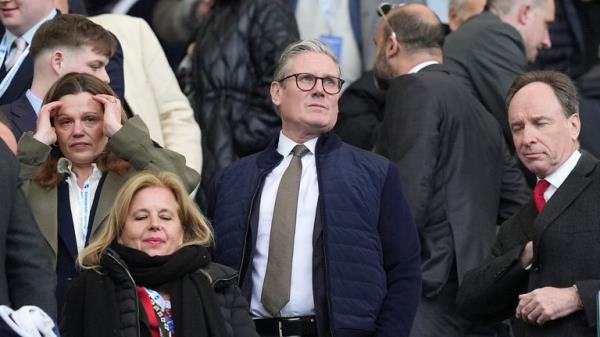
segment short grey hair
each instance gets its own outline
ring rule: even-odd
[[[500,16],[508,15],[512,11],[514,7],[526,1],[523,0],[487,0],[486,4],[486,8],[488,8],[496,10]],[[545,8],[547,0],[525,0],[527,1],[531,1],[536,8]]]
[[[279,81],[285,77],[289,64],[294,57],[307,52],[313,52],[329,56],[337,66],[339,77],[341,77],[341,68],[334,54],[326,44],[317,39],[310,39],[308,40],[301,40],[288,45],[281,55],[276,66],[274,74],[274,80]]]

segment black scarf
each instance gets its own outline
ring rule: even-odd
[[[188,337],[205,336],[218,337],[225,336],[225,327],[220,312],[220,308],[209,280],[205,275],[197,270],[207,266],[210,261],[209,250],[205,247],[194,245],[183,247],[171,255],[165,256],[156,256],[152,257],[138,250],[129,248],[114,242],[110,248],[118,254],[126,264],[137,285],[150,288],[166,290],[170,294],[176,337]]]

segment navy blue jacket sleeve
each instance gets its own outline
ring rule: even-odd
[[[114,55],[110,58],[109,62],[106,67],[106,70],[110,79],[110,85],[117,95],[122,102],[125,102],[124,89],[125,91],[124,74],[123,65],[124,61],[123,56],[123,51],[120,43],[113,33],[113,36],[117,42],[116,49]]]
[[[384,266],[387,278],[387,294],[377,320],[377,330],[375,336],[379,337],[386,336],[400,337],[409,335],[416,312],[419,301],[421,290],[420,245],[417,230],[410,209],[402,191],[400,177],[397,166],[390,162],[386,180],[382,193],[378,228],[381,240],[384,259]]]

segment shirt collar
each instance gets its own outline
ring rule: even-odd
[[[68,159],[64,157],[62,157],[58,160],[57,167],[57,172],[60,174],[64,174],[70,176],[76,177],[76,173],[72,171],[72,162]],[[95,180],[100,179],[102,175],[102,173],[98,168],[96,164],[97,163],[92,163],[92,168],[93,168],[91,176],[87,179]]]
[[[553,187],[559,188],[561,184],[565,181],[568,176],[575,167],[577,163],[581,156],[580,150],[576,150],[559,168],[543,179],[548,181]]]
[[[41,109],[42,104],[42,100],[35,95],[29,88],[26,92],[26,98],[27,98],[36,114],[39,114],[39,110]]]
[[[27,45],[30,46],[32,41],[32,39],[35,33],[42,24],[47,21],[55,17],[58,13],[56,9],[53,9],[50,13],[41,20],[38,22],[26,32],[21,36],[27,41]],[[9,47],[16,37],[14,37],[14,39],[9,41],[11,44],[8,44]],[[7,29],[7,33],[11,33],[8,31]],[[12,35],[12,33],[8,36]]]
[[[292,149],[298,144],[286,136],[280,130],[279,140],[277,150],[280,154],[284,156],[284,158],[291,153]],[[307,141],[303,144],[307,147],[311,154],[315,154],[316,145],[318,138],[318,136]]]
[[[413,74],[418,72],[424,68],[430,65],[437,64],[439,64],[439,62],[434,60],[429,60],[431,61],[426,61],[418,64],[412,67],[408,72],[408,74]]]

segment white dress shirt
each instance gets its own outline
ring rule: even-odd
[[[58,168],[60,173],[67,173],[66,180],[69,186],[69,199],[78,253],[79,255],[85,247],[89,224],[89,218],[94,199],[95,194],[102,176],[102,172],[97,167],[95,163],[91,163],[93,168],[92,173],[84,183],[82,188],[78,186],[76,173],[72,171],[72,163],[64,157],[59,160]]]
[[[412,67],[408,72],[408,74],[412,74],[417,73],[424,68],[430,65],[437,64],[439,64],[439,62],[434,60],[429,60],[431,61],[426,61],[418,64]]]
[[[303,143],[310,151],[302,157],[302,171],[300,183],[294,240],[291,282],[290,301],[282,308],[281,313],[282,317],[315,315],[312,283],[313,231],[319,194],[315,157],[315,150],[318,137]],[[284,172],[290,164],[292,156],[291,151],[296,143],[280,132],[277,150],[285,158],[266,177],[261,193],[256,246],[252,265],[252,275],[253,285],[250,309],[253,316],[260,317],[271,317],[270,313],[265,309],[261,302],[263,283],[267,266],[271,225],[277,191]]]
[[[547,202],[553,195],[566,179],[571,172],[575,167],[577,163],[581,156],[580,150],[576,150],[558,169],[543,179],[547,180],[550,184],[544,193],[544,198]],[[538,177],[538,181],[540,180]]]

